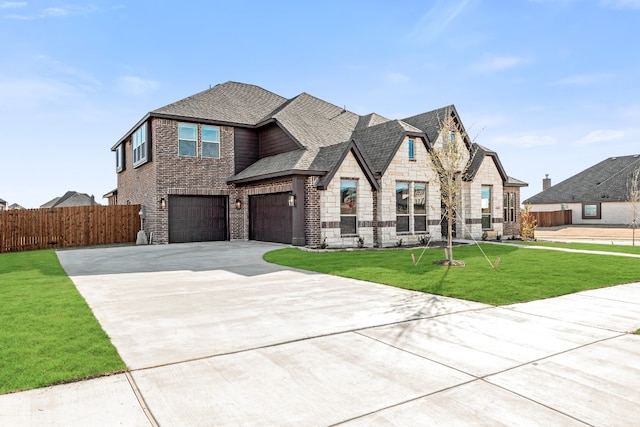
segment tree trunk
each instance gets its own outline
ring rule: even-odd
[[[448,234],[448,261],[451,262],[453,261],[453,253],[452,248],[453,230],[452,232],[453,224],[453,208],[452,210],[453,202],[452,198],[450,193],[448,197],[449,201],[449,205],[447,209]]]

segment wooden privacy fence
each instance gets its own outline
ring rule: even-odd
[[[0,253],[5,252],[24,251],[41,249],[98,245],[135,242],[137,233],[140,229],[140,205],[122,205],[102,206],[90,206],[0,211]]]
[[[572,210],[559,210],[561,211],[537,212],[530,212],[531,216],[532,214],[536,220],[536,226],[541,227],[550,227],[555,226],[568,225],[572,224]]]

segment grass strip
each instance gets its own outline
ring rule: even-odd
[[[294,248],[279,249],[265,254],[264,259],[273,263],[313,271],[390,285],[402,288],[496,305],[502,305],[553,297],[590,289],[640,281],[640,260],[632,258],[591,254],[533,250],[505,245],[482,244],[481,247],[489,259],[487,261],[477,245],[454,247],[454,258],[466,262],[465,267],[450,267],[435,265],[431,261],[444,259],[443,249],[427,249],[416,267],[412,264],[411,253],[417,259],[422,255],[422,249],[398,249],[355,251],[330,251],[326,252],[306,251]],[[497,258],[501,258],[498,267],[493,269]]]
[[[640,254],[640,238],[637,246],[625,245],[615,245],[604,243],[590,243],[568,242],[560,242],[538,241],[527,242],[521,241],[512,241],[506,240],[501,243],[535,246],[542,246],[580,250],[585,250],[620,253],[636,254]]]
[[[124,371],[126,367],[109,338],[99,324],[86,302],[63,270],[53,250],[0,254],[0,337],[0,393],[40,387]]]

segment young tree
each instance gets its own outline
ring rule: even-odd
[[[454,265],[453,252],[453,223],[461,196],[462,174],[467,158],[467,153],[463,146],[464,140],[467,136],[463,129],[452,116],[448,115],[440,123],[441,132],[439,140],[434,143],[431,155],[432,164],[440,180],[441,195],[443,214],[447,221],[447,264]]]
[[[521,229],[520,234],[523,240],[527,241],[531,241],[535,240],[535,230],[537,223],[535,216],[530,212],[531,208],[531,205],[527,204],[521,214]]]
[[[634,170],[627,182],[627,198],[631,205],[631,220],[630,225],[632,228],[632,245],[635,246],[635,231],[639,224],[638,223],[640,212],[640,167]]]

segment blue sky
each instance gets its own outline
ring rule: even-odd
[[[529,183],[522,196],[526,198],[540,191],[542,178],[548,173],[555,184],[608,157],[640,154],[640,0],[526,0],[344,1],[203,1],[163,2],[131,1],[0,1],[0,145],[0,199],[34,208],[69,190],[93,194],[102,202],[101,196],[116,187],[115,159],[109,148],[149,111],[229,80],[255,84],[287,98],[305,92],[360,114],[375,112],[395,120],[454,103],[469,133],[479,143],[498,152],[508,174]]]

